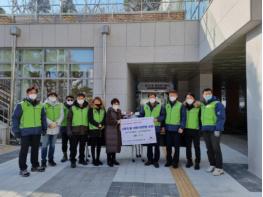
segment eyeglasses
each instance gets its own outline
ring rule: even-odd
[[[67,99],[67,101],[75,101],[72,99]]]

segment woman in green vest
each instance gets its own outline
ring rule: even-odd
[[[47,161],[46,157],[48,152],[48,162],[50,166],[56,166],[54,159],[55,144],[56,142],[57,136],[59,132],[60,126],[64,118],[64,113],[63,104],[58,101],[58,95],[54,92],[50,92],[52,93],[48,93],[47,98],[44,104],[44,108],[46,112],[46,118],[48,126],[47,133],[46,135],[41,137],[42,146],[41,149],[42,167],[47,167],[46,163]]]
[[[184,104],[186,109],[186,120],[185,129],[186,151],[186,155],[187,159],[186,168],[190,168],[193,164],[192,157],[192,143],[194,144],[195,154],[195,164],[194,168],[195,170],[199,170],[200,169],[199,165],[200,161],[200,131],[199,133],[200,125],[200,117],[201,111],[200,106],[200,102],[196,101],[194,94],[190,93],[187,93]]]
[[[91,109],[90,107],[88,115],[89,123],[89,139],[91,147],[92,163],[95,166],[103,165],[103,164],[100,160],[100,155],[103,138],[104,135],[103,135],[105,127],[105,118],[106,112],[101,98],[99,97],[95,97],[92,102],[91,105]]]
[[[89,124],[88,117],[88,113],[89,109],[88,107],[88,103],[85,99],[85,94],[81,93],[77,94],[77,98],[74,102],[73,106],[69,109],[67,117],[67,133],[70,138],[70,152],[71,168],[76,168],[76,158],[78,143],[79,145],[79,164],[83,165],[87,165],[88,164],[86,160],[85,159],[85,147],[88,131],[88,122]]]

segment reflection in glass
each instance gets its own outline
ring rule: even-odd
[[[3,49],[1,50],[0,51],[0,62],[7,63],[11,63],[11,50],[7,49]]]
[[[64,64],[60,65],[58,65],[58,77],[60,78],[67,77],[67,75],[68,65]]]
[[[20,67],[18,74],[21,77],[41,77],[41,65],[37,64],[21,64],[23,65],[19,65],[19,69]]]
[[[11,65],[9,64],[5,64],[1,65],[0,63],[0,77],[11,77]]]
[[[65,62],[66,60],[64,49],[46,49],[45,52],[45,60],[43,61],[50,63],[52,63]]]
[[[52,92],[56,92],[58,94],[59,98],[61,101],[66,97],[67,93],[67,80],[55,80],[51,79],[49,80],[45,80],[44,83],[44,99],[46,98],[48,93]]]
[[[20,62],[42,62],[42,50],[40,49],[22,49],[21,51],[20,49],[19,58]]]
[[[93,81],[91,80],[75,79],[74,79],[70,80],[69,88],[70,86],[71,88],[71,94],[76,97],[79,92],[81,92],[85,93],[88,98],[91,98],[93,93]]]
[[[93,76],[93,65],[79,64],[72,64],[74,65],[70,65],[71,71],[71,75],[69,75],[73,78],[92,78]]]
[[[51,78],[53,79],[58,77],[57,74],[57,65],[44,65],[45,77],[47,78]]]

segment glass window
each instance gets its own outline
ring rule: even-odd
[[[58,65],[58,77],[61,78],[67,77],[68,65],[64,64],[60,65]]]
[[[76,97],[79,92],[81,92],[85,93],[88,98],[92,98],[93,90],[93,80],[74,79],[71,79],[70,82],[69,87],[71,87],[71,89],[70,90],[72,95]]]
[[[74,64],[70,65],[70,72],[71,70],[70,75],[73,78],[93,78],[93,65],[79,64]]]
[[[39,64],[21,64],[20,66],[19,64],[19,69],[18,76],[21,77],[41,77],[42,66]]]
[[[45,77],[47,78],[51,78],[53,79],[58,77],[57,69],[57,65],[44,65]]]
[[[9,64],[5,64],[1,65],[0,63],[0,77],[11,77],[11,65]]]
[[[20,58],[19,58],[21,62],[42,62],[42,50],[40,49],[22,49],[24,50],[20,50]]]
[[[94,60],[93,53],[93,49],[72,49],[70,50],[69,51],[69,61],[72,62],[83,62],[92,63]]]
[[[64,49],[46,49],[45,52],[45,62],[51,63],[64,62],[66,61]]]
[[[1,50],[0,51],[0,62],[7,63],[11,63],[11,50],[7,49],[3,49]]]
[[[45,80],[44,83],[44,89],[43,93],[44,95],[44,99],[47,98],[47,94],[51,92],[56,92],[58,95],[59,100],[63,101],[63,100],[67,95],[67,80],[55,80],[51,79],[49,80]]]

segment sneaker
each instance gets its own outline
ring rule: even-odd
[[[199,163],[196,163],[194,167],[195,170],[199,170],[200,168]]]
[[[39,167],[32,167],[31,170],[33,172],[44,172],[45,170],[45,168],[41,166],[37,166]]]
[[[184,167],[189,168],[193,166],[193,162],[191,161],[187,161],[186,166]]]
[[[219,176],[223,174],[224,174],[224,173],[223,169],[215,168],[212,174],[215,176]]]
[[[49,165],[53,167],[57,165],[53,160],[51,160],[47,163],[49,163]]]
[[[88,165],[87,161],[79,161],[79,164],[84,165]]]
[[[145,162],[145,166],[148,166],[153,164],[154,163],[150,161],[146,161],[148,162]]]
[[[75,162],[71,162],[71,168],[76,168],[76,163]]]
[[[165,165],[165,167],[170,167],[172,165],[171,162],[166,162]]]
[[[30,176],[30,172],[29,172],[26,170],[20,170],[20,173],[19,173],[22,177],[26,177]]]
[[[154,162],[153,164],[155,168],[159,168],[159,163],[158,162]]]
[[[209,166],[206,170],[206,172],[210,173],[214,171],[215,167],[216,166]]]

